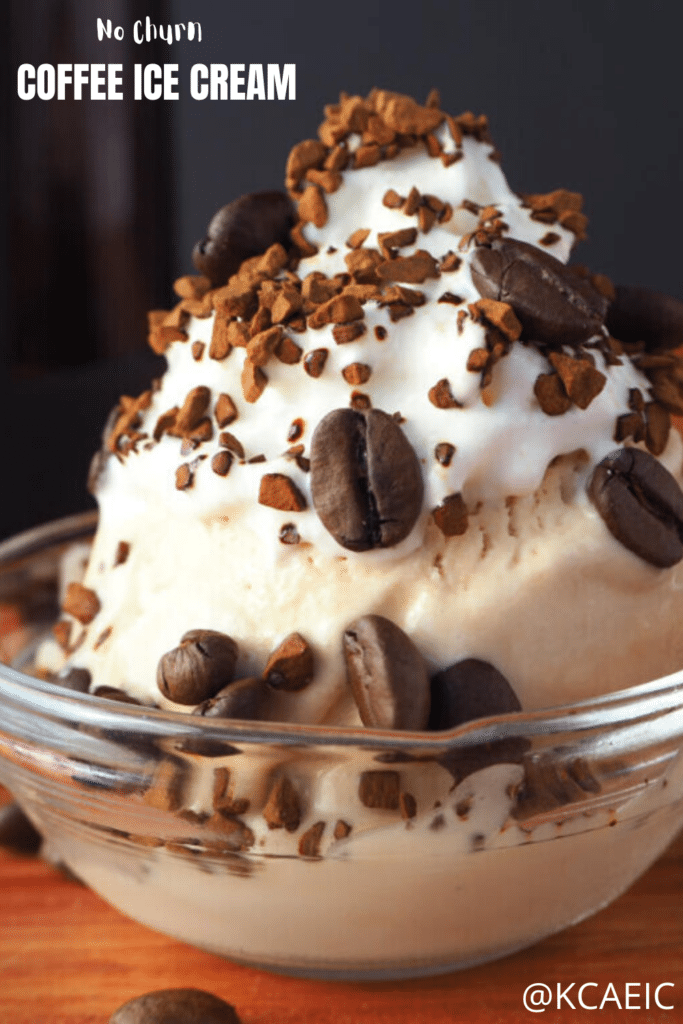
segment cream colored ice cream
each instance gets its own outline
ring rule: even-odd
[[[314,680],[299,693],[273,693],[266,717],[304,722],[356,724],[359,716],[347,683],[341,638],[350,621],[377,613],[396,623],[416,643],[432,674],[466,657],[490,662],[509,680],[524,709],[561,704],[656,677],[683,664],[683,639],[676,627],[683,605],[683,570],[654,568],[613,537],[585,490],[594,467],[626,439],[635,406],[647,406],[648,445],[680,481],[682,459],[680,437],[649,417],[651,382],[597,318],[580,343],[543,346],[521,328],[512,304],[485,298],[472,272],[485,248],[515,238],[565,263],[584,226],[579,197],[565,191],[520,197],[508,187],[482,118],[452,118],[393,94],[377,92],[367,101],[347,97],[322,126],[321,139],[296,146],[289,160],[287,184],[300,201],[299,247],[312,253],[294,261],[279,244],[249,262],[227,286],[211,289],[206,278],[182,278],[176,289],[186,297],[170,315],[154,319],[153,342],[168,358],[168,370],[152,391],[122,404],[96,484],[101,520],[84,584],[93,595],[85,611],[75,603],[71,663],[90,671],[94,687],[117,686],[145,703],[174,706],[157,688],[157,663],[192,628],[228,633],[240,650],[234,677],[260,676],[272,651],[293,631],[302,635],[314,653]],[[379,409],[394,417],[419,460],[424,492],[414,524],[398,542],[357,552],[339,544],[318,515],[309,463],[314,431],[328,413],[348,407]],[[558,386],[566,409],[560,413],[538,388],[539,378]],[[586,394],[571,397],[576,366],[589,377]]]
[[[100,521],[84,579],[67,587],[58,653],[44,651],[42,660],[90,691],[181,711],[216,711],[213,695],[241,693],[232,717],[353,728],[357,732],[297,729],[255,745],[242,734],[177,741],[175,732],[137,748],[124,729],[122,747],[145,784],[107,797],[106,842],[92,846],[64,831],[61,854],[95,889],[140,920],[224,955],[288,970],[365,975],[431,973],[509,952],[567,924],[615,896],[667,843],[680,814],[681,769],[647,705],[652,751],[626,727],[602,743],[610,710],[518,732],[482,735],[473,751],[418,737],[406,742],[357,729],[399,719],[415,730],[448,728],[458,667],[468,666],[465,690],[511,688],[517,702],[480,710],[470,691],[467,717],[564,705],[654,679],[682,667],[683,448],[669,416],[682,406],[680,369],[660,303],[655,340],[643,333],[643,300],[623,338],[612,329],[635,296],[565,264],[585,225],[577,194],[517,195],[506,183],[482,117],[443,115],[435,98],[423,107],[397,94],[376,91],[329,108],[318,138],[294,147],[285,180],[299,211],[292,248],[277,240],[227,273],[221,232],[235,212],[222,213],[199,264],[211,275],[177,281],[178,307],[152,316],[152,346],[168,358],[168,370],[148,393],[120,401],[93,471]],[[272,194],[261,201],[265,217],[290,207]]]

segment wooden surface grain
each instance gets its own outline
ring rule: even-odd
[[[156,988],[193,986],[208,990],[234,1004],[245,1024],[453,1024],[516,1024],[540,1019],[551,1024],[597,1019],[602,1024],[630,1020],[652,1024],[683,1022],[683,835],[655,866],[610,908],[527,951],[492,964],[431,979],[380,983],[339,983],[299,980],[238,966],[151,931],[119,914],[88,889],[41,861],[0,850],[0,1024],[107,1024],[110,1015],[122,1002]],[[601,1012],[566,1008],[533,1014],[523,1007],[523,990],[535,981],[564,988],[572,982],[596,982],[599,988],[586,990],[586,1002],[602,998],[611,982],[622,1009],[610,998]],[[661,991],[660,1002],[675,1004],[672,1011],[655,1008],[653,990],[664,981],[675,986]],[[639,994],[641,1009],[625,1009],[625,983],[640,984],[631,990],[634,1005]],[[645,983],[650,983],[652,1007],[644,1010]]]

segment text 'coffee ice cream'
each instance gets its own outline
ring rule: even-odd
[[[167,372],[138,398],[123,396],[110,420],[90,479],[100,507],[100,522],[85,579],[69,587],[57,633],[65,653],[61,679],[96,693],[215,716],[415,730],[450,728],[472,717],[567,703],[657,677],[683,665],[683,539],[682,448],[670,415],[683,413],[683,367],[674,350],[683,340],[683,306],[648,291],[614,288],[607,279],[566,263],[587,225],[576,193],[515,194],[506,183],[484,117],[445,115],[434,93],[424,106],[397,94],[375,89],[367,98],[346,96],[328,109],[317,137],[294,146],[286,166],[286,189],[243,197],[217,213],[194,255],[200,275],[180,278],[175,309],[150,314],[151,346],[169,360]]]

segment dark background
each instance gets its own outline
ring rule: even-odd
[[[524,192],[564,187],[584,193],[590,236],[576,251],[576,259],[622,283],[640,283],[683,297],[680,249],[683,215],[680,191],[683,115],[680,50],[683,11],[675,3],[590,0],[567,2],[468,0],[414,3],[220,3],[204,0],[8,0],[2,37],[3,176],[0,371],[0,432],[4,443],[0,484],[0,537],[87,505],[84,477],[106,413],[121,392],[138,393],[164,365],[146,350],[145,310],[173,303],[172,278],[192,269],[190,251],[215,209],[245,191],[281,187],[286,156],[293,143],[314,135],[325,103],[335,101],[340,90],[363,94],[376,85],[423,98],[436,85],[445,110],[487,112],[511,187]],[[124,101],[20,101],[16,94],[16,68],[23,62],[124,62]],[[280,102],[191,101],[188,69],[196,63],[297,63],[297,100]],[[180,63],[179,101],[132,101],[132,64]],[[147,16],[155,23],[200,21],[202,42],[133,44],[132,23]],[[96,41],[98,16],[125,27],[124,41]]]

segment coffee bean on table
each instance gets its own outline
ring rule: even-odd
[[[263,253],[273,244],[280,243],[287,249],[291,246],[290,231],[296,220],[293,204],[286,193],[278,191],[266,191],[244,195],[223,207],[216,213],[209,224],[206,237],[197,243],[193,251],[193,261],[198,271],[210,279],[212,286],[218,287],[226,283],[231,276],[236,273],[244,260]]]
[[[0,807],[0,847],[5,847],[22,854],[33,854],[38,851],[42,843],[42,837],[17,803],[13,802]]]
[[[434,730],[446,730],[476,719],[520,711],[521,705],[507,679],[491,664],[482,660],[471,658],[456,663],[434,676],[431,682],[431,709],[429,727]]]
[[[626,548],[650,564],[660,568],[671,567],[683,558],[683,492],[674,477],[653,455],[636,448],[623,448],[606,457],[596,466],[588,486],[588,494],[612,535]]]
[[[235,641],[227,635],[217,631],[197,629],[189,631],[182,636],[180,645],[163,655],[159,662],[157,670],[157,685],[162,694],[173,702],[189,705],[198,704],[212,697],[224,686],[232,680],[238,651]]]
[[[601,331],[609,301],[597,291],[588,280],[582,278],[549,253],[545,252],[530,244],[514,239],[494,240],[490,247],[478,247],[473,254],[471,264],[472,280],[482,296],[511,304],[523,328],[523,339],[552,345],[573,344],[585,341]]]
[[[314,507],[323,524],[339,544],[353,552],[394,546],[407,537],[416,522],[422,508],[423,486],[421,467],[415,452],[395,419],[379,409],[361,410],[343,407],[329,413],[317,426],[311,441],[311,490]]]
[[[630,286],[616,286],[616,294],[607,312],[606,324],[612,336],[627,344],[645,343],[646,349],[673,349],[683,345],[683,302],[665,294],[645,288]]]
[[[428,671],[425,661],[413,642],[396,624],[379,615],[368,615],[358,619],[347,628],[343,636],[343,647],[348,679],[364,725],[375,728],[411,730],[425,730],[429,718],[430,694]]]
[[[197,989],[188,988],[160,990],[143,995],[127,1002],[114,1012],[109,1020],[109,1024],[240,1024],[240,1019],[232,1006],[214,995]]]

